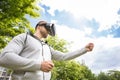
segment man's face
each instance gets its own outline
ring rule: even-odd
[[[44,26],[40,26],[39,28],[41,28],[39,30],[42,37],[43,38],[47,38],[48,34],[48,32]]]

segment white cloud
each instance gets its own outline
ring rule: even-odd
[[[85,28],[85,32],[87,35],[91,35],[92,31],[92,28]]]
[[[58,25],[56,26],[57,28],[56,27],[57,31],[56,31],[59,36],[60,37],[66,39],[68,41],[74,41],[75,39],[76,38],[81,38],[85,36],[85,33],[82,31],[72,28],[70,28],[64,25]],[[77,39],[77,40],[78,40],[79,39]]]
[[[100,26],[99,31],[103,30],[108,29],[112,26],[109,25],[116,23],[116,21],[118,18],[117,12],[120,6],[120,4],[119,6],[120,0],[74,0],[76,1],[72,0],[50,0],[52,1],[46,0],[42,0],[42,4],[47,4],[45,5],[50,6],[49,14],[50,12],[53,16],[54,14],[54,10],[58,10],[60,11],[64,10],[68,11],[73,14],[73,16],[77,17],[75,18],[85,17],[89,19],[94,18],[99,22],[100,22]]]

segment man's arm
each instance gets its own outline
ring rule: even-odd
[[[58,51],[56,51],[53,49],[51,49],[52,53],[52,58],[56,60],[70,60],[82,55],[93,50],[94,44],[92,43],[90,43],[86,45],[85,48],[71,52],[67,53],[63,53]]]
[[[34,61],[36,60],[29,59],[19,56],[20,53],[24,47],[24,41],[26,34],[21,34],[12,39],[4,49],[0,55],[0,66],[1,66],[13,69],[14,70],[20,70],[29,71],[33,71],[40,70],[40,62]]]

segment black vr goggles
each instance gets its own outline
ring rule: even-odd
[[[48,31],[49,35],[54,36],[55,36],[56,33],[55,26],[53,23],[45,23],[41,24],[37,24],[41,26],[43,25],[46,29]]]

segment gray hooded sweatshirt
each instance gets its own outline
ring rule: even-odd
[[[41,64],[44,61],[55,60],[59,61],[64,60],[69,60],[77,57],[82,55],[87,52],[85,48],[77,50],[72,52],[66,53],[64,53],[57,51],[50,47],[45,43],[35,38],[30,35],[28,35],[25,33],[21,33],[23,34],[20,34],[12,39],[8,44],[3,50],[0,55],[0,66],[1,66],[12,69],[13,70],[12,79],[13,80],[50,80],[51,76],[51,72],[44,72],[40,70]],[[27,39],[25,45],[24,43],[26,36],[27,35]]]

